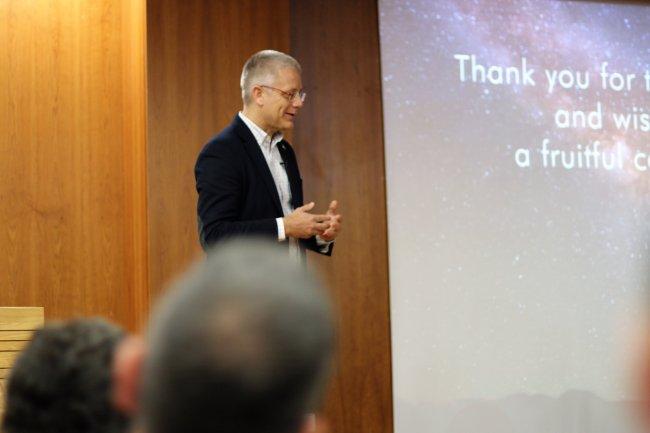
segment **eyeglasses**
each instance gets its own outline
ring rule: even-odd
[[[301,90],[297,90],[293,92],[287,92],[277,88],[271,86],[263,85],[259,85],[260,87],[267,88],[274,90],[278,92],[283,95],[286,99],[292,102],[297,98],[301,101],[299,102],[304,102],[306,98],[306,92],[305,92]]]

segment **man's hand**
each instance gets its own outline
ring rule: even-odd
[[[320,237],[324,240],[329,242],[334,240],[338,235],[341,231],[342,217],[341,215],[337,213],[338,202],[334,199],[330,204],[326,215],[330,217],[329,223],[329,227],[322,233],[320,233]]]
[[[320,215],[310,214],[309,211],[313,209],[315,203],[311,202],[294,210],[292,213],[283,218],[286,237],[301,238],[306,239],[318,234],[322,235],[330,226],[329,222],[331,218],[330,214],[324,215]]]

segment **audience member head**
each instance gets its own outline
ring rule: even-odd
[[[126,417],[114,410],[111,404],[111,367],[116,346],[125,335],[120,328],[100,319],[81,319],[72,321],[48,324],[35,332],[32,339],[18,357],[11,371],[6,390],[2,432],[7,433],[116,433],[126,431],[127,423]]]
[[[222,244],[179,282],[157,310],[152,320],[148,355],[145,363],[142,396],[142,420],[147,433],[213,432],[226,433],[298,433],[307,415],[319,403],[329,369],[334,337],[330,307],[322,288],[301,265],[289,259],[286,250],[258,241],[239,242]]]

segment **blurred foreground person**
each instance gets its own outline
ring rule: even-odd
[[[167,296],[152,318],[147,358],[141,370],[135,351],[122,359],[116,396],[120,406],[136,408],[140,370],[143,378],[140,394],[140,427],[147,433],[299,433],[311,429],[306,417],[320,402],[329,372],[334,339],[330,306],[322,288],[299,263],[293,262],[283,250],[271,244],[249,241],[242,243],[223,243],[208,255],[207,259],[187,274]]]
[[[49,324],[35,332],[32,339],[20,354],[12,368],[6,390],[6,400],[2,426],[2,433],[118,433],[127,431],[127,418],[113,409],[110,401],[113,354],[125,334],[120,328],[101,319],[80,319],[67,322]]]

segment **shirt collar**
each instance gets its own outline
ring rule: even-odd
[[[240,118],[246,125],[250,130],[257,142],[259,146],[267,145],[271,149],[283,140],[283,135],[280,131],[276,133],[271,137],[261,128],[255,123],[240,111],[238,114]]]

